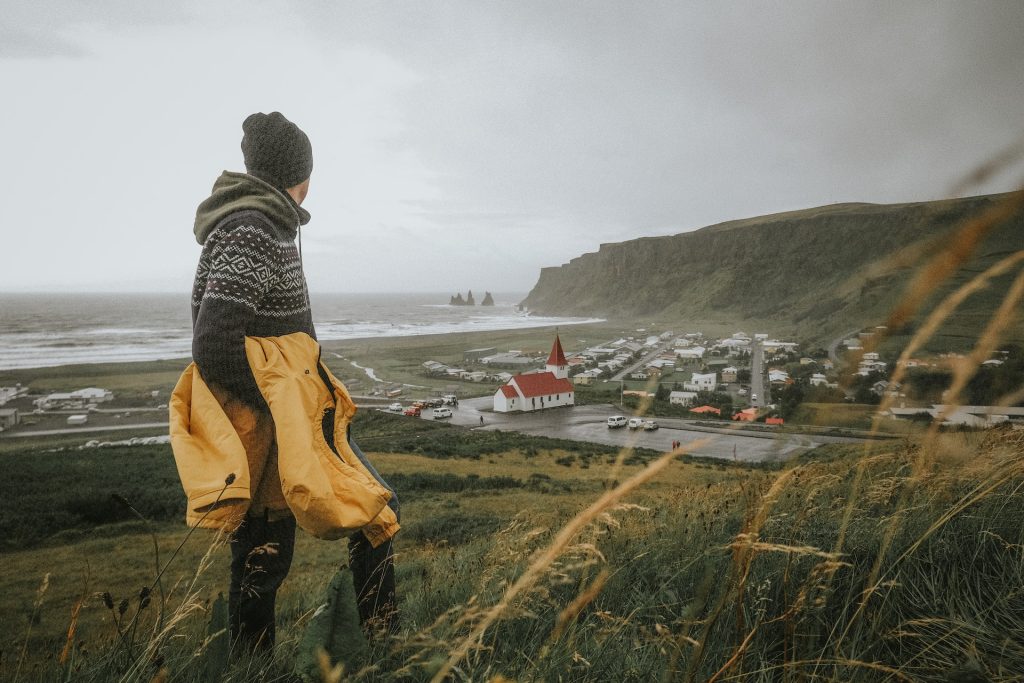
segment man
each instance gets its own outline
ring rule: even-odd
[[[224,172],[215,183],[211,194],[197,209],[194,230],[197,241],[203,246],[192,291],[193,357],[200,374],[228,416],[245,449],[249,467],[251,502],[245,518],[231,536],[232,561],[229,606],[232,643],[249,650],[272,648],[274,641],[274,608],[277,591],[289,571],[293,554],[296,522],[285,501],[279,477],[273,419],[251,371],[245,349],[245,337],[275,337],[302,332],[316,339],[300,253],[294,240],[311,217],[301,206],[308,192],[313,164],[311,142],[301,129],[278,112],[252,114],[243,121],[242,150],[247,173]],[[387,620],[394,607],[394,578],[391,542],[374,549],[360,531],[350,538],[350,558],[364,622],[376,616]],[[353,449],[366,465],[365,457],[353,443]],[[397,514],[397,499],[391,503]]]

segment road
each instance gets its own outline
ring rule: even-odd
[[[620,381],[626,378],[627,375],[634,372],[654,359],[673,343],[671,339],[670,341],[656,345],[651,352],[642,356],[640,360],[622,370],[606,381]]]
[[[754,408],[763,408],[771,402],[768,393],[770,385],[767,381],[767,372],[764,354],[764,348],[760,341],[756,341],[752,344],[751,353],[751,380],[750,403]]]
[[[491,410],[492,398],[462,399],[451,420],[454,424],[486,430],[513,431],[526,434],[606,444],[621,447],[626,445],[665,451],[670,450],[672,441],[679,441],[692,448],[693,455],[751,462],[779,461],[827,443],[861,443],[864,438],[779,433],[744,432],[724,426],[720,428],[702,427],[689,420],[670,418],[655,418],[661,428],[655,432],[631,431],[625,428],[609,429],[606,425],[607,416],[623,414],[611,405],[594,405],[559,408],[531,413],[496,413]],[[420,419],[433,419],[427,415]]]
[[[846,338],[848,339],[856,335],[860,332],[861,328],[856,328],[830,342],[828,349],[828,358],[834,363],[836,368],[838,368],[839,359],[838,356],[838,348]]]
[[[151,423],[138,423],[102,426],[80,427],[15,432],[3,434],[1,438],[12,438],[61,435],[82,434],[116,431],[124,431],[134,429],[143,429],[168,428],[168,422],[155,422]]]

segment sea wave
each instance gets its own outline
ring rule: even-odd
[[[191,314],[188,294],[0,294],[0,370],[82,364],[189,358],[191,351]],[[498,305],[491,307],[452,306],[445,303],[451,294],[419,292],[410,294],[313,294],[312,306],[318,338],[325,341],[564,326],[603,321],[599,318],[533,316],[518,310],[515,302],[523,297],[512,293],[494,294]]]

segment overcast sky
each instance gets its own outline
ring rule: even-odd
[[[1024,136],[1024,2],[549,2],[172,2],[5,1],[0,29],[0,169],[1,291],[62,290],[188,291],[200,249],[191,234],[195,209],[222,170],[242,170],[241,121],[253,111],[280,111],[309,133],[315,158],[303,245],[309,287],[322,292],[485,290],[527,292],[543,267],[560,264],[605,242],[686,231],[725,220],[843,201],[901,202],[943,198],[970,170]],[[1024,176],[1020,161],[969,193],[1013,190]]]

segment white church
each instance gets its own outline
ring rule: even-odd
[[[515,375],[494,394],[493,401],[494,412],[527,412],[560,406],[574,405],[574,386],[568,378],[568,365],[557,334],[544,371],[540,372]]]

